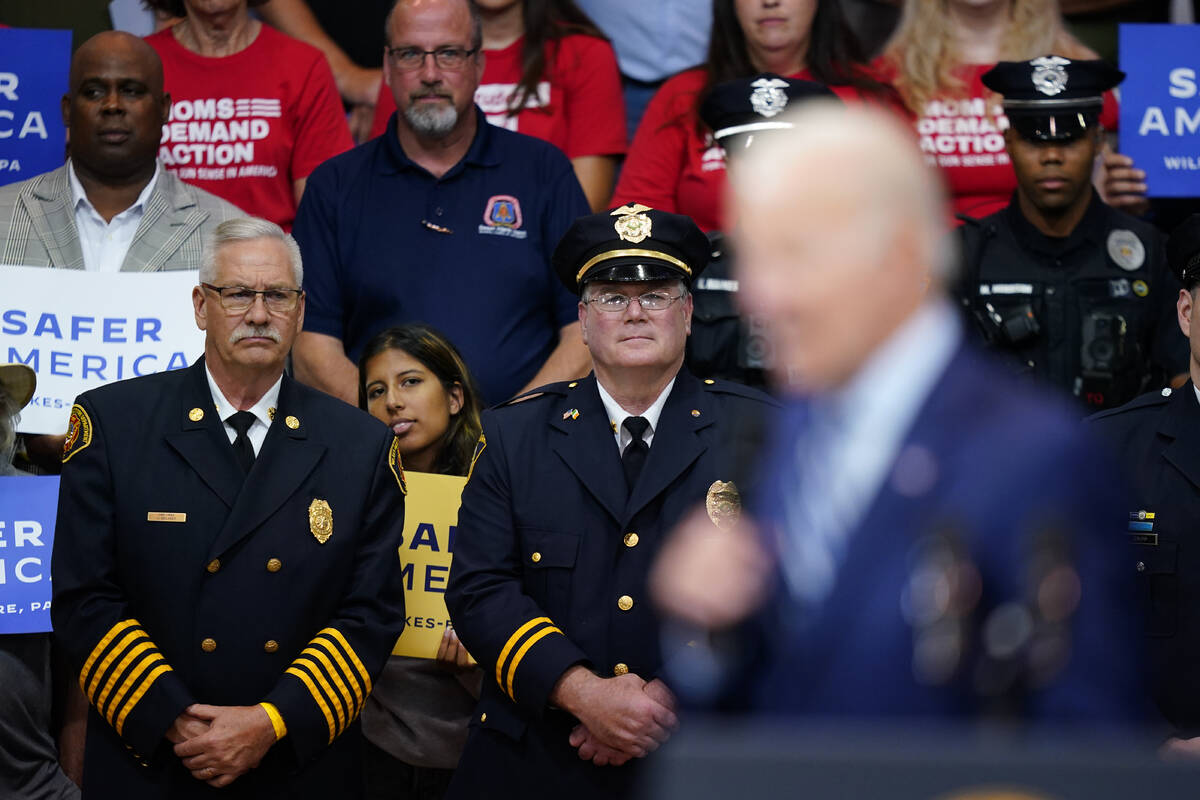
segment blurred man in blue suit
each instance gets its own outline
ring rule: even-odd
[[[757,537],[750,530],[720,531],[695,516],[663,551],[655,572],[656,599],[686,625],[730,632],[714,638],[720,671],[701,647],[681,648],[672,665],[676,687],[766,713],[833,716],[1036,719],[1075,723],[1123,722],[1140,714],[1138,644],[1120,530],[1103,528],[1104,513],[1119,502],[1107,468],[1066,408],[1011,378],[964,344],[958,315],[943,295],[954,254],[947,251],[945,200],[909,133],[872,109],[830,108],[814,102],[791,118],[794,128],[756,144],[730,176],[743,310],[765,318],[776,356],[776,383],[788,399],[773,449],[763,461],[770,490],[757,515]]]

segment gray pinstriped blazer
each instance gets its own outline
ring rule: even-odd
[[[0,188],[0,264],[75,269],[84,269],[83,255],[74,218],[66,164],[59,168],[27,180]],[[216,225],[227,219],[244,215],[237,207],[213,195],[179,180],[173,173],[162,169],[120,271],[196,270],[200,267],[203,241]]]

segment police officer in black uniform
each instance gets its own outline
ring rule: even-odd
[[[638,762],[669,735],[676,721],[672,691],[661,678],[660,623],[646,590],[647,575],[662,540],[684,514],[705,503],[714,523],[729,523],[747,486],[734,480],[738,421],[766,416],[774,404],[765,394],[737,384],[694,377],[681,365],[693,307],[688,288],[708,263],[708,240],[689,218],[634,204],[577,220],[554,252],[554,265],[565,286],[581,294],[578,315],[596,369],[588,378],[545,386],[484,415],[481,448],[464,492],[446,601],[461,640],[484,669],[485,681],[469,738],[449,792],[449,798],[504,797],[627,798]]]
[[[1200,519],[1200,331],[1200,214],[1193,214],[1171,235],[1167,248],[1170,267],[1183,286],[1177,297],[1178,324],[1191,343],[1189,365],[1190,381],[1175,391],[1167,388],[1142,395],[1128,404],[1090,417],[1089,425],[1113,447],[1127,473],[1131,492],[1128,519],[1113,520],[1112,531],[1126,529],[1130,545],[1129,570],[1136,575],[1143,602],[1150,670],[1150,691],[1163,715],[1176,729],[1167,749],[1200,757],[1200,687],[1200,546],[1193,531]]]
[[[1149,387],[1162,386],[1185,369],[1187,347],[1172,319],[1177,282],[1167,274],[1160,234],[1151,226],[1104,204],[1091,185],[1093,165],[1102,143],[1099,121],[1103,93],[1120,83],[1125,74],[1101,61],[1074,61],[1050,54],[1027,62],[1002,62],[983,76],[984,85],[1004,95],[1004,109],[1011,125],[1004,135],[1019,185],[1008,208],[981,220],[969,220],[960,228],[965,263],[961,299],[988,344],[1008,357],[1015,368],[1068,391],[1093,411],[1118,406]]]
[[[768,382],[766,373],[773,360],[763,322],[752,315],[740,316],[736,303],[738,288],[728,241],[724,233],[715,231],[708,234],[712,248],[711,259],[703,277],[698,277],[691,286],[694,301],[693,330],[687,345],[686,364],[693,374],[723,378],[762,388]],[[840,102],[836,94],[822,84],[765,73],[716,85],[700,108],[701,119],[712,130],[714,139],[725,151],[727,160],[735,160],[758,139],[775,131],[789,129],[793,124],[779,118],[782,111],[800,101],[813,98],[825,98]]]

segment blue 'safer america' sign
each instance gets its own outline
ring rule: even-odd
[[[17,182],[61,166],[64,160],[65,130],[61,114],[61,99],[68,87],[68,76],[71,54],[71,32],[66,30],[5,29],[0,29],[0,185]]]
[[[1120,89],[1120,150],[1133,158],[1136,166],[1146,171],[1149,195],[1163,197],[1200,197],[1200,25],[1121,24],[1119,35],[1120,66],[1128,75]]]

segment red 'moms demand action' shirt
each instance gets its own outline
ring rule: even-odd
[[[983,86],[982,76],[994,66],[990,64],[963,65],[959,74],[966,86],[960,95],[937,97],[929,101],[920,117],[909,112],[919,138],[920,146],[928,162],[939,167],[944,174],[955,212],[977,218],[985,217],[1007,206],[1016,187],[1016,178],[1004,145],[1003,132],[1009,125],[1002,108],[1002,97]],[[1118,115],[1117,102],[1112,92],[1106,92],[1100,120],[1106,130],[1116,130]],[[874,63],[878,71],[893,82],[898,74],[891,62],[881,59]]]
[[[524,36],[502,50],[487,50],[483,75],[474,99],[492,124],[548,141],[571,158],[594,155],[620,155],[626,150],[624,108],[620,77],[614,52],[608,41],[589,35],[570,35],[545,44],[547,69],[535,92],[516,115],[508,115],[509,102],[516,91],[522,72],[521,60]],[[384,134],[389,118],[396,108],[390,89],[385,83],[380,90],[371,132],[372,137]]]
[[[294,181],[307,177],[315,167],[327,159],[349,149],[353,144],[330,68],[321,52],[264,25],[250,47],[227,57],[213,58],[198,55],[180,45],[169,28],[146,38],[163,60],[166,89],[173,99],[170,119],[164,126],[159,155],[165,167],[182,179],[233,203],[249,214],[264,217],[290,230],[296,209]]]

